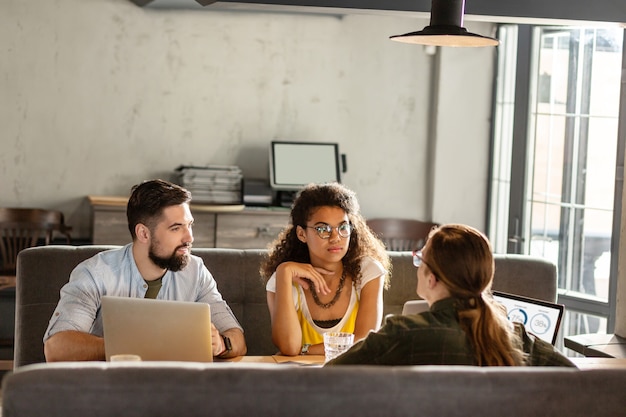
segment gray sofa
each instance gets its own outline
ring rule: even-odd
[[[70,246],[56,245],[26,249],[18,255],[16,299],[15,367],[44,361],[42,338],[52,313],[58,301],[60,288],[68,281],[70,272],[78,263],[111,246]],[[277,352],[271,341],[270,319],[266,301],[266,291],[259,274],[259,266],[266,252],[262,250],[249,250],[201,248],[192,250],[194,254],[200,256],[217,281],[219,291],[230,306],[244,329],[249,355],[269,355]],[[494,289],[551,301],[556,299],[556,269],[554,265],[542,259],[511,255],[497,255]],[[405,301],[416,298],[416,269],[412,264],[411,252],[389,252],[392,260],[392,271],[391,286],[384,294],[384,315],[401,313]]]
[[[528,368],[444,366],[390,367],[350,366],[327,368],[291,365],[224,363],[144,363],[139,365],[108,363],[73,363],[24,366],[5,380],[3,396],[3,417],[63,417],[74,416],[149,417],[268,416],[303,417],[339,416],[377,417],[414,416],[435,417],[469,416],[492,417],[532,417],[623,416],[626,409],[626,397],[623,391],[626,381],[626,369],[580,370],[573,368]]]
[[[280,365],[241,363],[175,363],[169,362],[128,364],[95,362],[44,364],[42,336],[58,298],[59,289],[67,280],[71,270],[78,262],[107,247],[51,246],[24,250],[18,258],[15,371],[3,380],[3,417],[88,415],[101,416],[285,416],[356,415],[361,416],[529,416],[623,415],[626,405],[623,389],[626,384],[626,369],[579,370],[568,368],[490,368],[446,366],[386,367],[352,366],[325,368],[284,364]],[[202,257],[218,282],[218,287],[244,327],[250,355],[269,355],[277,351],[270,341],[270,325],[264,287],[259,278],[258,267],[265,252],[260,250],[194,249],[194,253]],[[497,256],[494,289],[553,301],[556,294],[556,271],[554,265],[542,260],[519,256]],[[410,253],[392,252],[393,272],[391,287],[384,295],[385,314],[400,312],[405,301],[415,298],[415,273]]]

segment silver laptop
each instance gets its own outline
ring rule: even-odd
[[[527,330],[542,339],[554,345],[556,341],[561,322],[564,312],[564,306],[560,304],[556,304],[522,296],[501,292],[493,291],[494,299],[501,303],[506,307],[509,320],[520,322],[525,326]],[[404,303],[402,315],[418,314],[429,310],[429,304],[424,300],[410,300]]]
[[[122,297],[102,296],[102,311],[105,351],[107,361],[114,355],[138,355],[144,361],[180,361],[211,362],[213,359],[211,341],[211,324],[210,305],[202,303]]]
[[[522,323],[526,328],[527,331],[551,344],[556,343],[557,337],[564,311],[563,305],[512,294],[495,291],[492,292],[495,300],[501,303],[506,307],[509,320]]]
[[[402,315],[406,315],[417,314],[427,311],[429,311],[429,306],[426,300],[420,300],[409,300],[405,302],[403,306]]]

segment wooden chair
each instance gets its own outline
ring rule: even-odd
[[[65,235],[67,243],[71,241],[70,231],[71,227],[65,225],[63,213],[59,211],[38,209],[20,208],[0,208],[0,254],[2,261],[1,275],[15,275],[17,255],[21,250],[38,245],[41,238],[46,246],[52,242],[54,231]]]
[[[370,228],[385,244],[388,250],[393,251],[410,251],[422,248],[431,229],[439,224],[411,219],[389,218],[376,218],[367,220],[367,224]]]
[[[0,270],[0,294],[1,308],[4,313],[0,325],[0,350],[12,352],[14,345],[14,320],[15,300],[16,268],[17,256],[20,251],[27,248],[40,245],[40,238],[46,246],[52,242],[55,231],[65,235],[68,244],[71,240],[70,232],[72,228],[65,225],[63,215],[60,211],[23,208],[0,208],[0,253],[2,264]],[[12,360],[0,360],[0,370],[10,370],[12,366]]]

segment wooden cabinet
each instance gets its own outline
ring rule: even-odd
[[[277,237],[280,232],[288,223],[288,212],[258,211],[249,211],[245,210],[238,213],[219,213],[216,217],[217,222],[215,246],[225,248],[238,248],[242,249],[257,248],[264,248]]]
[[[92,240],[93,244],[106,244],[123,245],[131,241],[131,237],[128,226],[125,209],[124,207],[106,206],[92,206]]]
[[[289,210],[281,208],[259,208],[249,209],[242,206],[215,206],[191,205],[191,211],[194,218],[194,247],[216,247],[246,249],[263,249],[276,238],[281,230],[289,224]],[[126,213],[127,198],[121,197],[110,197],[88,196],[92,208],[93,244],[101,244],[123,245],[129,243],[131,239],[127,224]]]

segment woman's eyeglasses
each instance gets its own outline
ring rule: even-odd
[[[422,251],[420,250],[415,250],[412,252],[413,258],[413,264],[415,267],[419,267],[423,264],[421,263],[425,263],[423,260]]]
[[[336,229],[339,236],[343,238],[346,238],[350,236],[352,231],[352,225],[349,223],[344,223],[336,227],[333,227],[329,225],[325,224],[326,225],[307,226],[305,227],[315,229],[319,237],[323,239],[329,239],[332,234],[333,229]]]
[[[413,256],[413,262],[414,266],[419,268],[422,264],[426,265],[434,276],[437,281],[439,281],[439,276],[433,271],[431,266],[423,259],[422,251],[420,250],[415,250],[412,252]]]
[[[431,269],[432,269],[428,263],[424,260],[423,255],[421,250],[415,250],[412,252],[413,256],[413,262],[414,266],[419,267],[423,264],[427,266]]]

